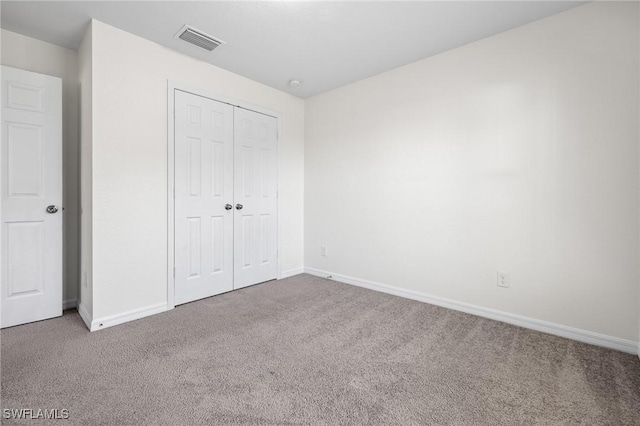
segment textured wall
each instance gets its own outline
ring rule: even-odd
[[[638,337],[639,241],[639,106],[639,58],[638,3],[594,2],[306,100],[305,117],[305,266],[635,341]],[[505,289],[496,286],[497,270],[510,274],[511,288]],[[327,246],[328,256],[320,257],[320,246]]]

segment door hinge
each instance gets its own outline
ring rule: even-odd
[[[173,277],[175,278],[176,273],[176,269],[174,266],[173,271]]]

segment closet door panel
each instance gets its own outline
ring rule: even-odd
[[[234,113],[235,131],[234,143],[235,147],[234,175],[235,189],[235,207],[234,280],[234,288],[239,288],[277,278],[277,122],[277,118],[240,108],[236,108]]]
[[[174,246],[175,266],[175,305],[181,304],[233,290],[233,211],[224,207],[233,202],[234,189],[233,174],[233,106],[206,98],[175,90],[175,178],[174,182],[175,200],[175,242]]]

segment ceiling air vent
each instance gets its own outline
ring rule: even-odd
[[[187,25],[185,25],[176,35],[176,37],[182,40],[204,49],[208,51],[213,51],[217,47],[223,44],[227,44],[223,41],[215,38],[207,34],[193,28]]]

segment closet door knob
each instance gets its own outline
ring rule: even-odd
[[[234,207],[230,204],[226,204],[225,207],[226,210],[230,210]]]
[[[236,204],[236,208],[237,210],[241,210],[243,207],[243,205],[241,204]]]

